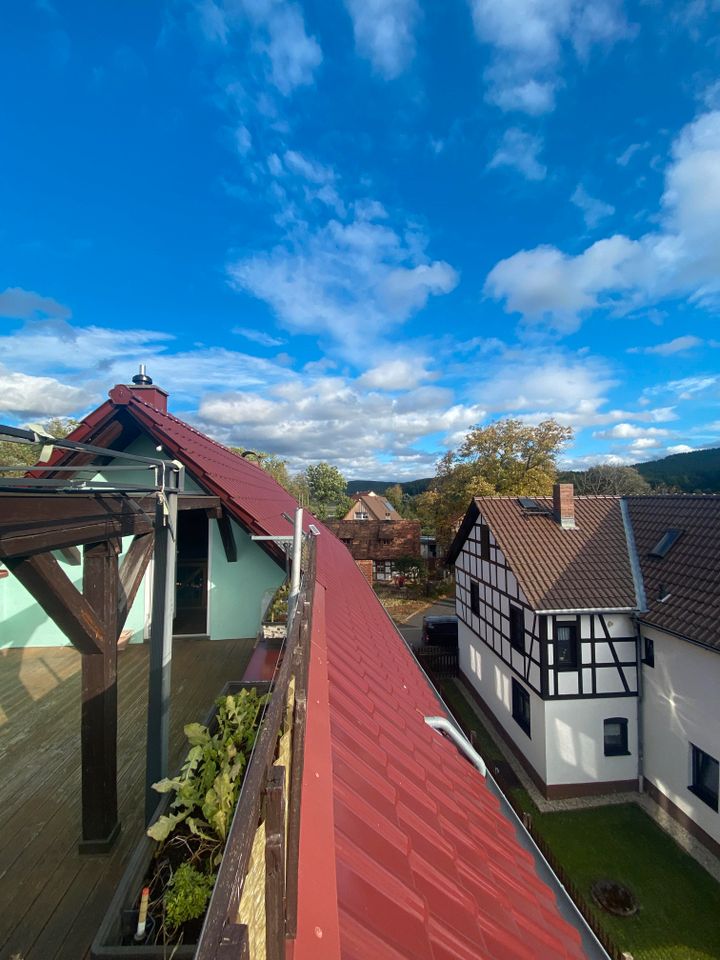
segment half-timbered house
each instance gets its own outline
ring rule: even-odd
[[[553,498],[485,497],[473,500],[447,558],[455,564],[460,666],[463,680],[495,722],[542,792],[550,798],[642,788],[715,853],[720,855],[720,712],[720,634],[720,496],[573,497],[572,485],[556,485]]]
[[[572,497],[572,485],[558,485],[553,499],[497,497],[475,498],[448,556],[455,562],[460,663],[464,679],[497,721],[540,788],[550,798],[637,787],[637,665],[634,615],[636,597],[620,500],[610,497]]]

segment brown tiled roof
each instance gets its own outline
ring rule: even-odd
[[[720,650],[720,495],[668,495],[633,497],[627,499],[642,574],[648,611],[642,617],[643,621]],[[669,529],[682,530],[681,534],[664,558],[650,557],[650,553]],[[663,603],[658,600],[660,595],[670,595]]]
[[[536,498],[538,503],[547,509],[547,513],[529,513],[522,508],[516,497],[493,497],[475,498],[475,504],[489,526],[531,605],[536,609],[612,609],[635,608],[636,600],[619,498],[599,496],[574,497],[576,528],[563,530],[552,515],[552,499]]]
[[[354,515],[357,510],[359,505],[363,507],[371,518],[382,521],[389,519],[393,521],[400,521],[402,518],[395,508],[388,502],[384,496],[375,494],[372,491],[367,493],[363,492],[355,495],[355,501],[352,508],[348,512],[343,519],[350,521],[355,519]]]

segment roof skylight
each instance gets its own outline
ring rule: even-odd
[[[657,558],[664,558],[681,535],[683,531],[676,528],[670,528],[665,532],[663,536],[653,548],[649,552],[649,556]]]

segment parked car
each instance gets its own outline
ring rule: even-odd
[[[456,616],[426,616],[423,621],[422,634],[422,644],[457,649],[458,645],[458,620]]]

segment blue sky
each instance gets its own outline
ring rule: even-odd
[[[0,39],[0,377],[0,419],[12,423],[86,413],[145,362],[154,381],[170,392],[170,409],[222,441],[280,454],[294,467],[329,459],[352,478],[403,479],[432,475],[437,455],[457,444],[472,425],[511,415],[533,422],[552,415],[576,430],[565,460],[577,467],[601,461],[629,463],[720,443],[720,3],[550,0],[208,0],[147,3],[29,1],[2,5]]]

